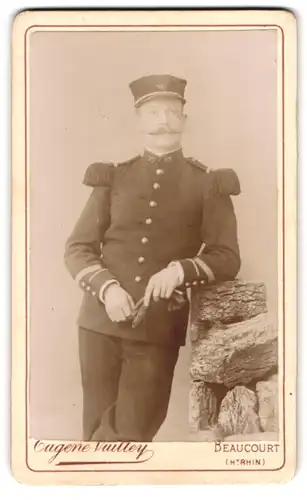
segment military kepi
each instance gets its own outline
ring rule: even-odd
[[[170,75],[150,75],[144,76],[130,83],[129,87],[133,95],[135,103],[135,107],[138,107],[146,101],[156,97],[174,97],[179,99],[184,103],[186,102],[184,96],[186,84],[186,80]]]

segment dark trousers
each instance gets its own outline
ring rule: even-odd
[[[155,344],[126,340],[79,328],[79,354],[83,394],[83,439],[99,441],[152,441],[165,419],[168,408],[175,365],[178,359],[179,347]]]

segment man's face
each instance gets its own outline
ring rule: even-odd
[[[137,116],[140,132],[146,136],[146,142],[161,149],[167,149],[180,147],[182,131],[183,133],[186,118],[183,112],[183,104],[178,98],[158,97],[143,103],[137,110]]]

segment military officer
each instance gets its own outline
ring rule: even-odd
[[[83,439],[107,441],[151,441],[159,430],[167,414],[174,370],[178,357],[179,348],[185,344],[189,307],[185,292],[191,287],[202,287],[214,282],[233,279],[240,269],[240,255],[237,237],[237,223],[231,197],[240,193],[239,180],[232,169],[210,171],[198,161],[184,156],[180,145],[186,119],[184,112],[186,80],[169,75],[149,75],[133,81],[130,85],[138,122],[144,143],[144,150],[140,155],[120,164],[96,163],[89,166],[85,172],[84,183],[91,188],[89,199],[66,244],[65,260],[68,270],[84,292],[79,318],[79,354],[83,393]],[[143,310],[142,320],[135,322],[141,304]]]

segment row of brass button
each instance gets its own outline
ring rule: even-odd
[[[154,208],[158,206],[157,202],[153,200],[150,200],[149,205],[150,207]],[[151,225],[153,221],[154,220],[150,217],[149,217],[145,219],[146,226],[147,225]],[[162,176],[164,174],[164,170],[162,169],[158,169],[157,168],[156,173],[158,176]],[[157,191],[160,187],[160,184],[156,181],[153,185],[153,189]],[[145,235],[141,240],[142,244],[147,244],[149,240]],[[141,276],[136,276],[134,281],[138,283],[141,282],[142,278]],[[141,265],[145,260],[145,259],[142,255],[138,259],[138,261]]]

